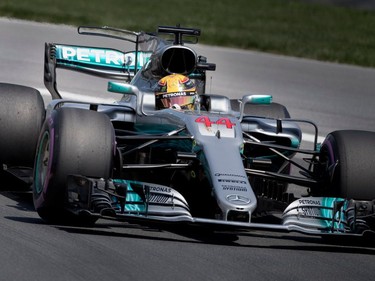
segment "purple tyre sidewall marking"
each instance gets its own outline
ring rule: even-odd
[[[42,185],[38,194],[38,198],[34,201],[34,204],[37,209],[43,206],[45,202],[45,198],[47,193],[48,187],[51,177],[51,172],[53,160],[54,142],[55,136],[54,131],[53,120],[50,116],[47,121],[48,126],[49,140],[49,157],[47,170],[44,179],[40,179],[40,174],[38,174],[39,181],[35,184]],[[38,147],[38,158],[40,157],[40,153],[44,153],[43,152],[39,151],[40,147]],[[45,131],[42,137],[42,138],[42,141],[45,136]],[[36,168],[39,169],[39,167]]]

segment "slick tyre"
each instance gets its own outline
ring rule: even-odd
[[[279,119],[288,118],[290,118],[290,114],[285,106],[278,103],[273,103],[269,104],[246,104],[244,110],[244,114],[247,115],[263,117]],[[237,99],[232,99],[230,100],[231,106],[233,111],[239,111],[240,109],[240,105]]]
[[[115,144],[113,127],[109,119],[106,115],[93,111],[74,108],[63,108],[53,111],[50,117],[45,120],[39,139],[37,152],[35,160],[33,194],[34,206],[40,217],[48,223],[80,224],[84,224],[87,218],[72,215],[64,209],[64,205],[66,198],[66,180],[68,175],[82,175],[90,177],[109,178],[111,175],[115,148]]]
[[[321,151],[320,160],[327,164],[327,169],[329,172],[329,182],[327,187],[328,191],[328,195],[350,199],[365,200],[371,200],[375,199],[375,186],[374,188],[375,176],[374,170],[375,164],[375,132],[348,130],[338,131],[329,133],[322,145]]]
[[[33,165],[38,138],[43,122],[45,114],[44,102],[39,92],[35,89],[19,85],[0,83],[0,164],[4,164],[8,166],[17,166],[32,167]]]

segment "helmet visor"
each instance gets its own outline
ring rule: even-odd
[[[164,108],[169,108],[175,105],[177,105],[182,109],[192,109],[194,104],[195,96],[195,91],[190,91],[192,92],[186,92],[164,93],[157,93],[156,96],[156,103],[157,107],[161,109]]]

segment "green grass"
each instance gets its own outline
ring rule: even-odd
[[[371,67],[375,67],[375,11],[368,11],[322,5],[310,4],[295,0],[193,0],[187,1],[167,0],[19,0],[1,0],[0,5],[0,16],[19,18],[37,21],[60,23],[75,25],[104,25],[138,31],[155,31],[158,25],[174,25],[179,24],[190,27],[198,27],[202,29],[201,43],[241,48],[342,63],[354,64]]]

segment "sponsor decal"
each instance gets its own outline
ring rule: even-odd
[[[235,174],[227,173],[215,173],[214,176],[217,177],[233,177],[231,178],[218,178],[217,181],[222,184],[221,185],[223,189],[224,190],[231,191],[246,192],[248,191],[247,186],[248,184],[246,175]]]
[[[168,202],[170,197],[165,195],[159,195],[161,194],[157,195],[153,194],[151,196],[150,194],[149,201],[150,203],[165,204]]]
[[[125,58],[123,53],[119,51],[103,49],[78,47],[64,46],[58,46],[61,51],[60,55],[61,56],[57,58],[73,61],[78,61],[82,62],[103,64],[119,66],[123,66],[125,62]]]
[[[321,205],[321,201],[320,200],[306,199],[299,199],[298,202],[300,205],[315,205],[319,206]]]
[[[321,215],[319,211],[319,209],[315,208],[301,208],[302,212],[302,215],[308,217],[320,217]]]
[[[248,178],[244,175],[233,174],[223,173],[215,173],[214,175],[218,177],[223,176],[229,177],[233,177]]]
[[[158,192],[171,193],[172,189],[168,187],[160,186],[155,186],[145,185],[145,188],[150,188],[148,189],[152,192]]]
[[[247,188],[242,186],[226,185],[222,185],[223,190],[236,191],[243,192],[247,192]]]
[[[226,179],[218,179],[219,182],[226,183],[230,183],[245,184],[246,186],[247,182],[242,180]]]
[[[168,98],[180,96],[185,96],[187,95],[186,92],[176,92],[174,93],[167,93],[162,95],[162,98]]]

